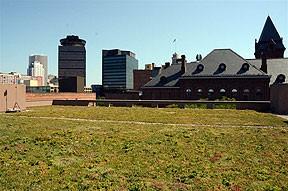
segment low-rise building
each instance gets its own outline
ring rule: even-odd
[[[183,99],[187,100],[209,99],[211,100],[220,99],[224,97],[234,98],[237,100],[269,100],[269,84],[270,76],[259,69],[230,49],[215,49],[201,60],[188,63],[185,58],[185,55],[182,55],[181,61],[166,67],[154,78],[141,88],[143,92],[142,99],[157,99],[164,100]]]

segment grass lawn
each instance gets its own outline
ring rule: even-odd
[[[288,122],[272,115],[250,111],[194,109],[162,109],[134,107],[136,108],[106,107],[73,107],[50,106],[46,107],[34,107],[25,112],[10,114],[0,114],[0,190],[136,190],[230,190],[234,191],[251,190],[288,190]]]

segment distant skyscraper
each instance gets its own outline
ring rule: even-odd
[[[29,63],[27,71],[27,75],[34,76],[40,76],[39,73],[41,73],[42,69],[40,68],[43,68],[43,74],[41,74],[41,76],[43,79],[42,85],[46,86],[47,85],[48,73],[48,60],[47,56],[43,55],[32,55],[30,56],[29,57]],[[35,70],[35,66],[36,64],[36,68]]]
[[[29,65],[27,72],[27,75],[31,76],[36,77],[39,79],[40,77],[40,83],[39,85],[41,86],[48,85],[44,83],[44,67],[40,62],[36,61],[30,64]]]
[[[138,61],[135,57],[135,53],[128,51],[123,51],[118,49],[114,49],[112,50],[102,50],[102,84],[104,89],[133,89],[133,70],[138,69]]]
[[[60,40],[60,44],[61,44],[58,48],[58,67],[59,89],[60,92],[83,92],[86,84],[86,52],[85,47],[86,41],[81,39],[77,36],[72,35]]]

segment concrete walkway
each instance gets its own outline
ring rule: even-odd
[[[288,115],[275,115],[282,118],[288,121]]]

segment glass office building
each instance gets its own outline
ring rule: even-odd
[[[134,69],[138,69],[138,61],[135,57],[135,53],[128,51],[123,51],[118,49],[115,49],[111,50],[102,50],[102,84],[104,89],[114,89],[121,90],[133,89],[133,71]]]

